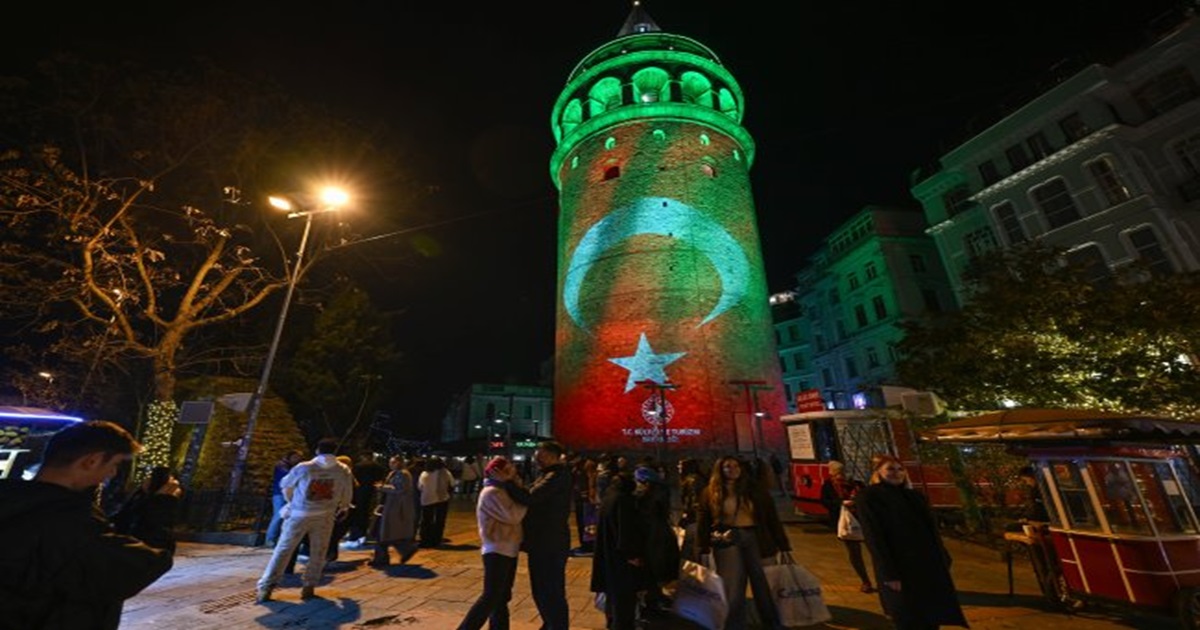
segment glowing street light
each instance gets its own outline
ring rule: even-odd
[[[248,457],[251,440],[268,384],[272,368],[295,289],[301,272],[303,260],[312,226],[313,216],[337,211],[349,202],[349,194],[340,188],[326,187],[319,192],[320,205],[313,209],[302,209],[290,198],[279,196],[269,196],[268,201],[272,207],[287,212],[287,218],[305,218],[305,225],[292,272],[289,278],[283,304],[276,325],[259,383],[248,404],[248,419],[246,433],[239,441],[237,457],[231,475],[229,490],[231,494],[238,491]]]

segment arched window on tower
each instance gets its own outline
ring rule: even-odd
[[[669,74],[663,69],[656,67],[648,67],[635,72],[632,82],[635,102],[642,103],[651,103],[670,100],[669,87]]]
[[[607,181],[621,177],[620,176],[620,165],[611,165],[604,170],[603,177],[603,181]]]
[[[681,75],[680,84],[683,102],[696,104],[708,107],[714,107],[714,95],[711,82],[705,75],[694,71],[686,71]]]
[[[619,80],[613,77],[606,77],[596,82],[589,91],[589,117],[593,117],[621,105],[621,84]]]
[[[732,93],[727,88],[721,88],[718,93],[719,109],[721,112],[736,120],[738,117],[738,111],[737,104]]]
[[[564,107],[561,123],[561,132],[564,137],[582,122],[583,116],[583,111],[581,102],[577,99],[573,99]]]

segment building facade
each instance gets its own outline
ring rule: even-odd
[[[883,386],[895,385],[896,344],[903,336],[901,322],[955,307],[950,285],[933,239],[925,233],[927,226],[921,211],[868,205],[828,236],[806,266],[796,274],[796,285],[788,299],[776,299],[776,333],[779,346],[779,360],[790,411],[796,411],[796,395],[803,391],[819,390],[826,406],[835,410],[884,406]]]
[[[1010,248],[1034,241],[1067,250],[1067,260],[1087,265],[1099,277],[1136,262],[1157,274],[1200,270],[1200,70],[1200,23],[1188,20],[1149,47],[1109,67],[1093,63],[941,157],[936,172],[921,175],[910,190],[923,207],[960,305],[964,298],[963,272],[975,257],[993,248]]]
[[[516,441],[531,442],[548,438],[554,434],[552,389],[546,387],[492,384],[473,384],[455,398],[442,422],[441,441],[445,447],[468,453],[483,452],[502,452],[512,447]]]
[[[767,435],[758,435],[752,419],[758,412],[777,416],[785,409],[749,176],[755,144],[741,122],[745,104],[738,82],[713,51],[691,38],[663,32],[637,3],[617,38],[588,54],[571,74],[552,111],[552,126],[557,145],[551,161],[551,175],[560,192],[557,301],[555,399],[556,436],[572,447],[614,450],[669,448],[673,452],[749,449],[752,444],[782,446],[779,423],[764,424]]]

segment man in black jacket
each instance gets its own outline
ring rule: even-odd
[[[565,572],[571,541],[569,522],[571,502],[571,474],[563,460],[565,450],[559,442],[543,441],[533,455],[541,473],[527,490],[512,482],[506,482],[505,488],[516,502],[528,506],[528,510],[522,522],[524,531],[522,547],[527,554],[532,595],[542,620],[542,630],[569,630],[569,611],[566,595]]]
[[[168,531],[156,532],[157,548],[132,537],[117,534],[94,504],[95,488],[110,478],[140,447],[129,433],[114,423],[98,421],[74,424],[53,435],[44,452],[39,470],[34,481],[0,480],[0,538],[6,542],[0,546],[0,629],[117,629],[124,600],[134,596],[172,568],[174,544]],[[152,502],[155,507],[171,513],[181,488],[173,479],[157,491],[172,500]],[[155,515],[154,521],[169,529],[172,519],[167,515]]]

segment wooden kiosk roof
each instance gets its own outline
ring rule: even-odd
[[[958,443],[1060,442],[1064,441],[1089,440],[1165,443],[1169,444],[1200,443],[1200,422],[1148,415],[1073,409],[1016,408],[959,419],[918,432],[918,439],[929,442]]]

